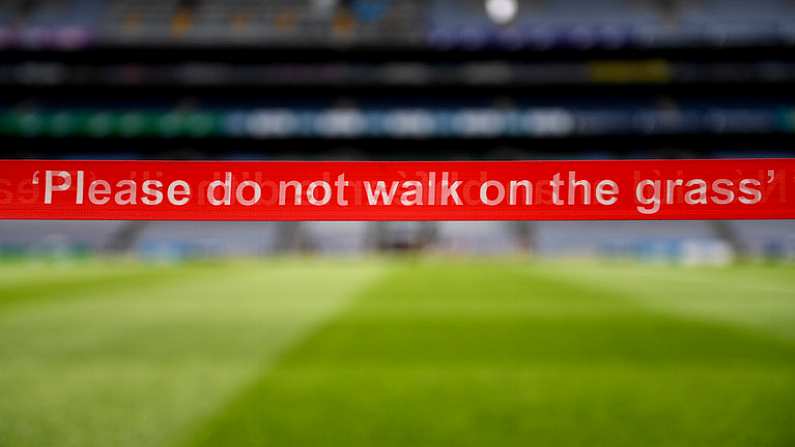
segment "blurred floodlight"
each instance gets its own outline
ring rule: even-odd
[[[518,5],[517,0],[486,0],[485,5],[487,13],[491,20],[500,25],[505,25],[511,22],[516,16],[518,12]]]

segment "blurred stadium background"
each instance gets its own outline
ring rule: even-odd
[[[7,0],[0,12],[0,155],[14,157],[223,159],[468,159],[754,157],[795,156],[795,5],[787,0],[736,1],[732,0],[465,0],[347,0],[258,1],[168,0]],[[261,255],[289,251],[344,253],[418,248],[449,252],[496,253],[532,252],[547,255],[605,255],[720,262],[749,255],[783,258],[795,257],[795,226],[790,222],[525,223],[239,223],[2,223],[0,242],[3,251],[130,251],[149,256]]]
[[[70,222],[0,221],[0,446],[283,445],[539,445],[574,446],[795,445],[795,221],[520,222]],[[0,0],[0,158],[400,160],[569,159],[795,156],[795,1],[781,0]]]

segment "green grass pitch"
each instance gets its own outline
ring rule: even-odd
[[[747,265],[718,268],[584,262],[536,262],[525,260],[384,259],[336,260],[293,259],[264,261],[246,260],[160,265],[119,261],[84,261],[71,264],[18,262],[0,264],[0,446],[429,446],[553,445],[558,446],[795,446],[795,266]]]

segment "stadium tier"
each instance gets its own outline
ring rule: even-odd
[[[598,0],[272,0],[8,0],[0,10],[0,156],[16,158],[191,159],[341,159],[577,159],[795,156],[795,3],[785,0],[738,1]],[[527,223],[463,222],[413,223],[328,222],[223,224],[189,222],[42,224],[4,222],[3,252],[90,250],[158,257],[277,254],[292,251],[340,255],[385,250],[426,250],[438,253],[535,253],[542,256],[602,256],[676,260],[709,258],[717,261],[749,255],[792,257],[792,222]]]
[[[342,107],[330,108],[294,107],[242,109],[194,108],[190,110],[137,108],[126,106],[110,109],[48,107],[44,108],[25,106],[0,114],[0,135],[16,137],[80,137],[91,138],[124,137],[246,138],[257,139],[307,138],[470,138],[595,136],[636,134],[641,135],[690,134],[750,134],[795,133],[795,106],[788,104],[735,105],[730,101],[701,104],[666,104],[657,106],[639,101],[626,101],[622,104],[608,103],[578,104],[569,98],[559,101],[553,106],[519,107],[471,106],[446,107],[430,106],[399,107],[387,105],[406,101],[383,99],[383,106]]]
[[[121,229],[125,226],[125,222],[90,222],[76,221],[72,222],[50,221],[17,222],[13,221],[0,221],[0,250],[6,254],[20,254],[26,252],[56,254],[63,254],[100,252],[111,248],[114,238],[118,236]]]
[[[385,45],[476,48],[484,46],[520,47],[636,47],[778,43],[795,41],[795,6],[788,0],[762,0],[751,3],[739,0],[685,1],[595,0],[514,0],[491,2],[472,0],[338,0],[223,1],[217,0],[15,0],[5,2],[0,21],[0,45],[8,47],[39,48],[43,47],[80,48],[92,46],[182,44],[219,46],[227,44],[309,46]]]
[[[268,256],[293,252],[333,256],[364,255],[378,250],[417,251],[450,255],[534,255],[544,257],[595,257],[696,264],[725,264],[737,258],[755,257],[776,260],[795,258],[795,224],[791,221],[750,221],[712,222],[694,221],[664,222],[388,222],[384,223],[358,222],[240,223],[186,222],[37,222],[6,221],[0,223],[0,256],[18,256],[31,253],[47,256],[68,256],[93,253],[130,253],[149,259],[175,260],[213,257]]]

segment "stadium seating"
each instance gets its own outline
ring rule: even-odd
[[[359,159],[502,159],[793,156],[795,66],[790,55],[795,38],[795,3],[790,0],[711,0],[689,1],[639,0],[519,0],[516,16],[502,24],[489,16],[483,0],[6,0],[0,8],[0,49],[9,51],[11,63],[0,65],[0,137],[14,158],[59,158],[67,147],[66,158]],[[303,222],[299,224],[183,222],[0,222],[0,250],[58,250],[127,251],[149,256],[265,255],[290,250],[327,254],[364,252],[379,249],[424,249],[457,253],[505,253],[532,251],[544,255],[672,257],[723,250],[777,257],[795,257],[792,222],[732,222],[722,226],[706,222],[576,222],[554,223],[450,222],[428,223]],[[727,45],[752,45],[752,53],[736,48],[710,63],[713,53]],[[757,54],[755,45],[777,49]]]
[[[104,221],[96,222],[74,221],[4,221],[0,220],[0,251],[56,252],[63,251],[83,250],[100,251],[108,249],[112,244],[113,239],[127,222]]]
[[[457,221],[444,221],[437,224],[435,249],[445,253],[487,254],[501,254],[522,252],[527,248],[516,229],[517,223],[509,222],[479,222]]]
[[[728,236],[706,221],[588,222],[485,222],[443,221],[427,226],[411,223],[385,225],[363,222],[303,222],[299,224],[259,222],[147,222],[129,231],[129,222],[37,221],[0,221],[0,251],[44,253],[127,250],[145,257],[168,258],[219,256],[260,256],[298,250],[323,255],[363,254],[378,249],[421,247],[446,254],[515,254],[531,252],[543,256],[586,256],[627,257],[652,260],[673,260],[727,257],[736,249],[757,257],[795,259],[795,221],[729,221]],[[379,246],[378,231],[383,232]]]
[[[761,43],[795,39],[795,4],[786,0],[763,0],[751,3],[743,0],[684,2],[616,0],[557,0],[520,2],[516,18],[508,26],[500,26],[489,19],[480,0],[323,1],[185,0],[17,0],[7,2],[0,16],[0,45],[28,47],[125,44],[184,43],[201,45],[229,43],[299,45],[387,44],[476,47],[488,45],[551,47],[556,46],[581,47],[602,46],[606,47],[670,45],[686,46],[701,43]]]
[[[373,249],[374,243],[368,223],[364,222],[301,222],[301,227],[306,240],[305,247],[314,252],[324,254],[361,254]]]
[[[782,257],[795,258],[795,222],[791,221],[732,221],[730,226],[744,246],[743,248],[754,254],[772,258],[778,258]]]
[[[677,256],[685,243],[696,241],[711,243],[720,240],[708,222],[698,221],[686,221],[616,222],[607,221],[603,222],[539,222],[534,224],[535,248],[538,253],[544,255],[593,256],[601,255],[635,257],[641,256],[673,258]]]
[[[131,249],[145,256],[171,258],[237,255],[242,256],[254,256],[276,251],[278,247],[278,229],[276,224],[270,223],[240,222],[225,223],[215,222],[153,222],[147,224],[133,243]]]

